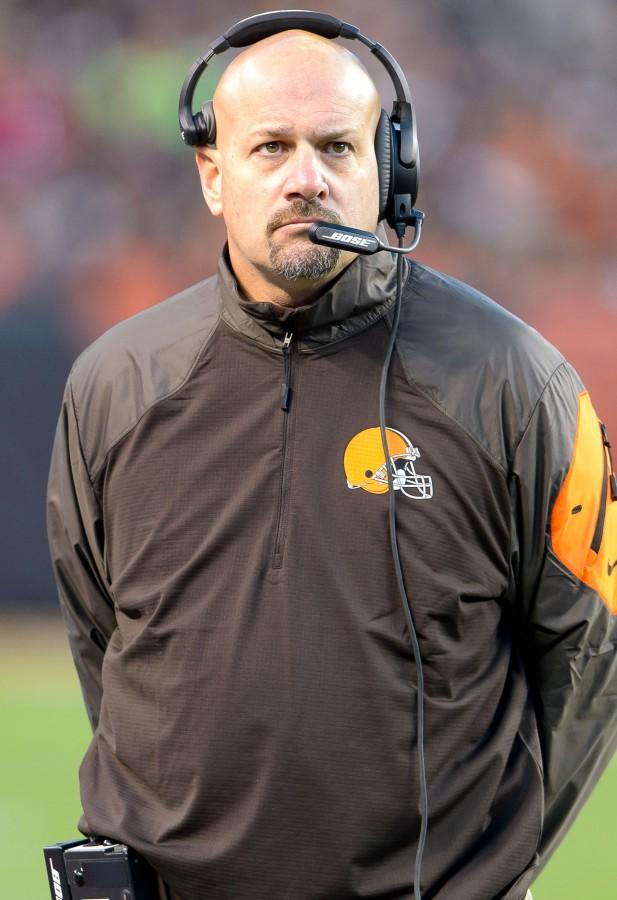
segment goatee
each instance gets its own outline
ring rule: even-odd
[[[272,232],[281,226],[300,218],[315,217],[334,224],[343,224],[339,215],[315,202],[298,200],[293,202],[284,212],[275,213],[267,225],[269,258],[273,272],[282,278],[291,281],[303,279],[316,281],[334,270],[339,260],[341,251],[336,248],[321,246],[312,243],[306,234],[299,235],[286,245],[282,245],[272,240]]]

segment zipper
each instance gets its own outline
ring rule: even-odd
[[[291,332],[286,332],[282,346],[284,367],[283,376],[283,381],[281,387],[281,409],[288,412],[291,399],[290,372],[290,345],[293,336]]]
[[[285,414],[283,422],[282,447],[281,455],[282,457],[280,475],[278,505],[276,520],[273,559],[273,568],[280,568],[282,560],[282,526],[285,492],[285,482],[287,458],[287,440],[289,416]],[[292,392],[291,385],[291,343],[293,336],[293,332],[286,332],[282,345],[283,361],[283,379],[281,387],[280,407],[285,413],[289,412]]]
[[[607,430],[604,423],[600,423],[603,447],[603,473],[600,504],[599,510],[591,545],[591,549],[597,554],[600,549],[604,528],[607,503],[607,487],[610,482],[611,500],[614,502],[617,498],[617,480],[613,468],[613,464],[611,450],[611,444],[608,438]]]

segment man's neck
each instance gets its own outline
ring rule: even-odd
[[[291,281],[278,276],[271,271],[263,272],[257,267],[246,265],[244,260],[236,258],[230,246],[229,253],[231,268],[241,293],[247,300],[258,302],[269,302],[284,307],[297,307],[310,304],[318,299],[332,282],[338,277],[351,261],[340,262],[332,272],[319,279],[295,279]]]

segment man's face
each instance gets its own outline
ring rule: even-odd
[[[378,181],[373,138],[380,105],[371,81],[356,64],[318,44],[314,52],[289,40],[245,60],[215,94],[217,125],[216,176],[210,167],[208,191],[203,187],[211,211],[225,219],[232,265],[239,280],[248,291],[264,282],[314,287],[338,274],[356,255],[312,244],[307,237],[311,221],[322,219],[367,230],[376,228],[378,212]]]

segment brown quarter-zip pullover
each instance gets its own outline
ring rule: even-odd
[[[241,298],[224,255],[217,275],[109,330],[78,358],[69,377],[55,442],[49,484],[49,534],[52,559],[72,648],[94,732],[81,769],[82,831],[125,841],[151,860],[180,900],[410,900],[420,822],[416,722],[416,672],[389,545],[387,480],[378,429],[378,389],[395,296],[395,263],[386,253],[356,259],[315,303],[292,310]],[[615,748],[617,730],[616,595],[602,552],[617,560],[617,506],[601,473],[604,448],[594,412],[574,371],[535,331],[465,284],[409,262],[386,402],[389,447],[395,468],[398,544],[424,665],[429,828],[422,870],[423,900],[519,900],[577,812]],[[584,432],[592,461],[590,487],[580,503],[576,448]],[[585,526],[596,541],[577,570],[570,530]]]

